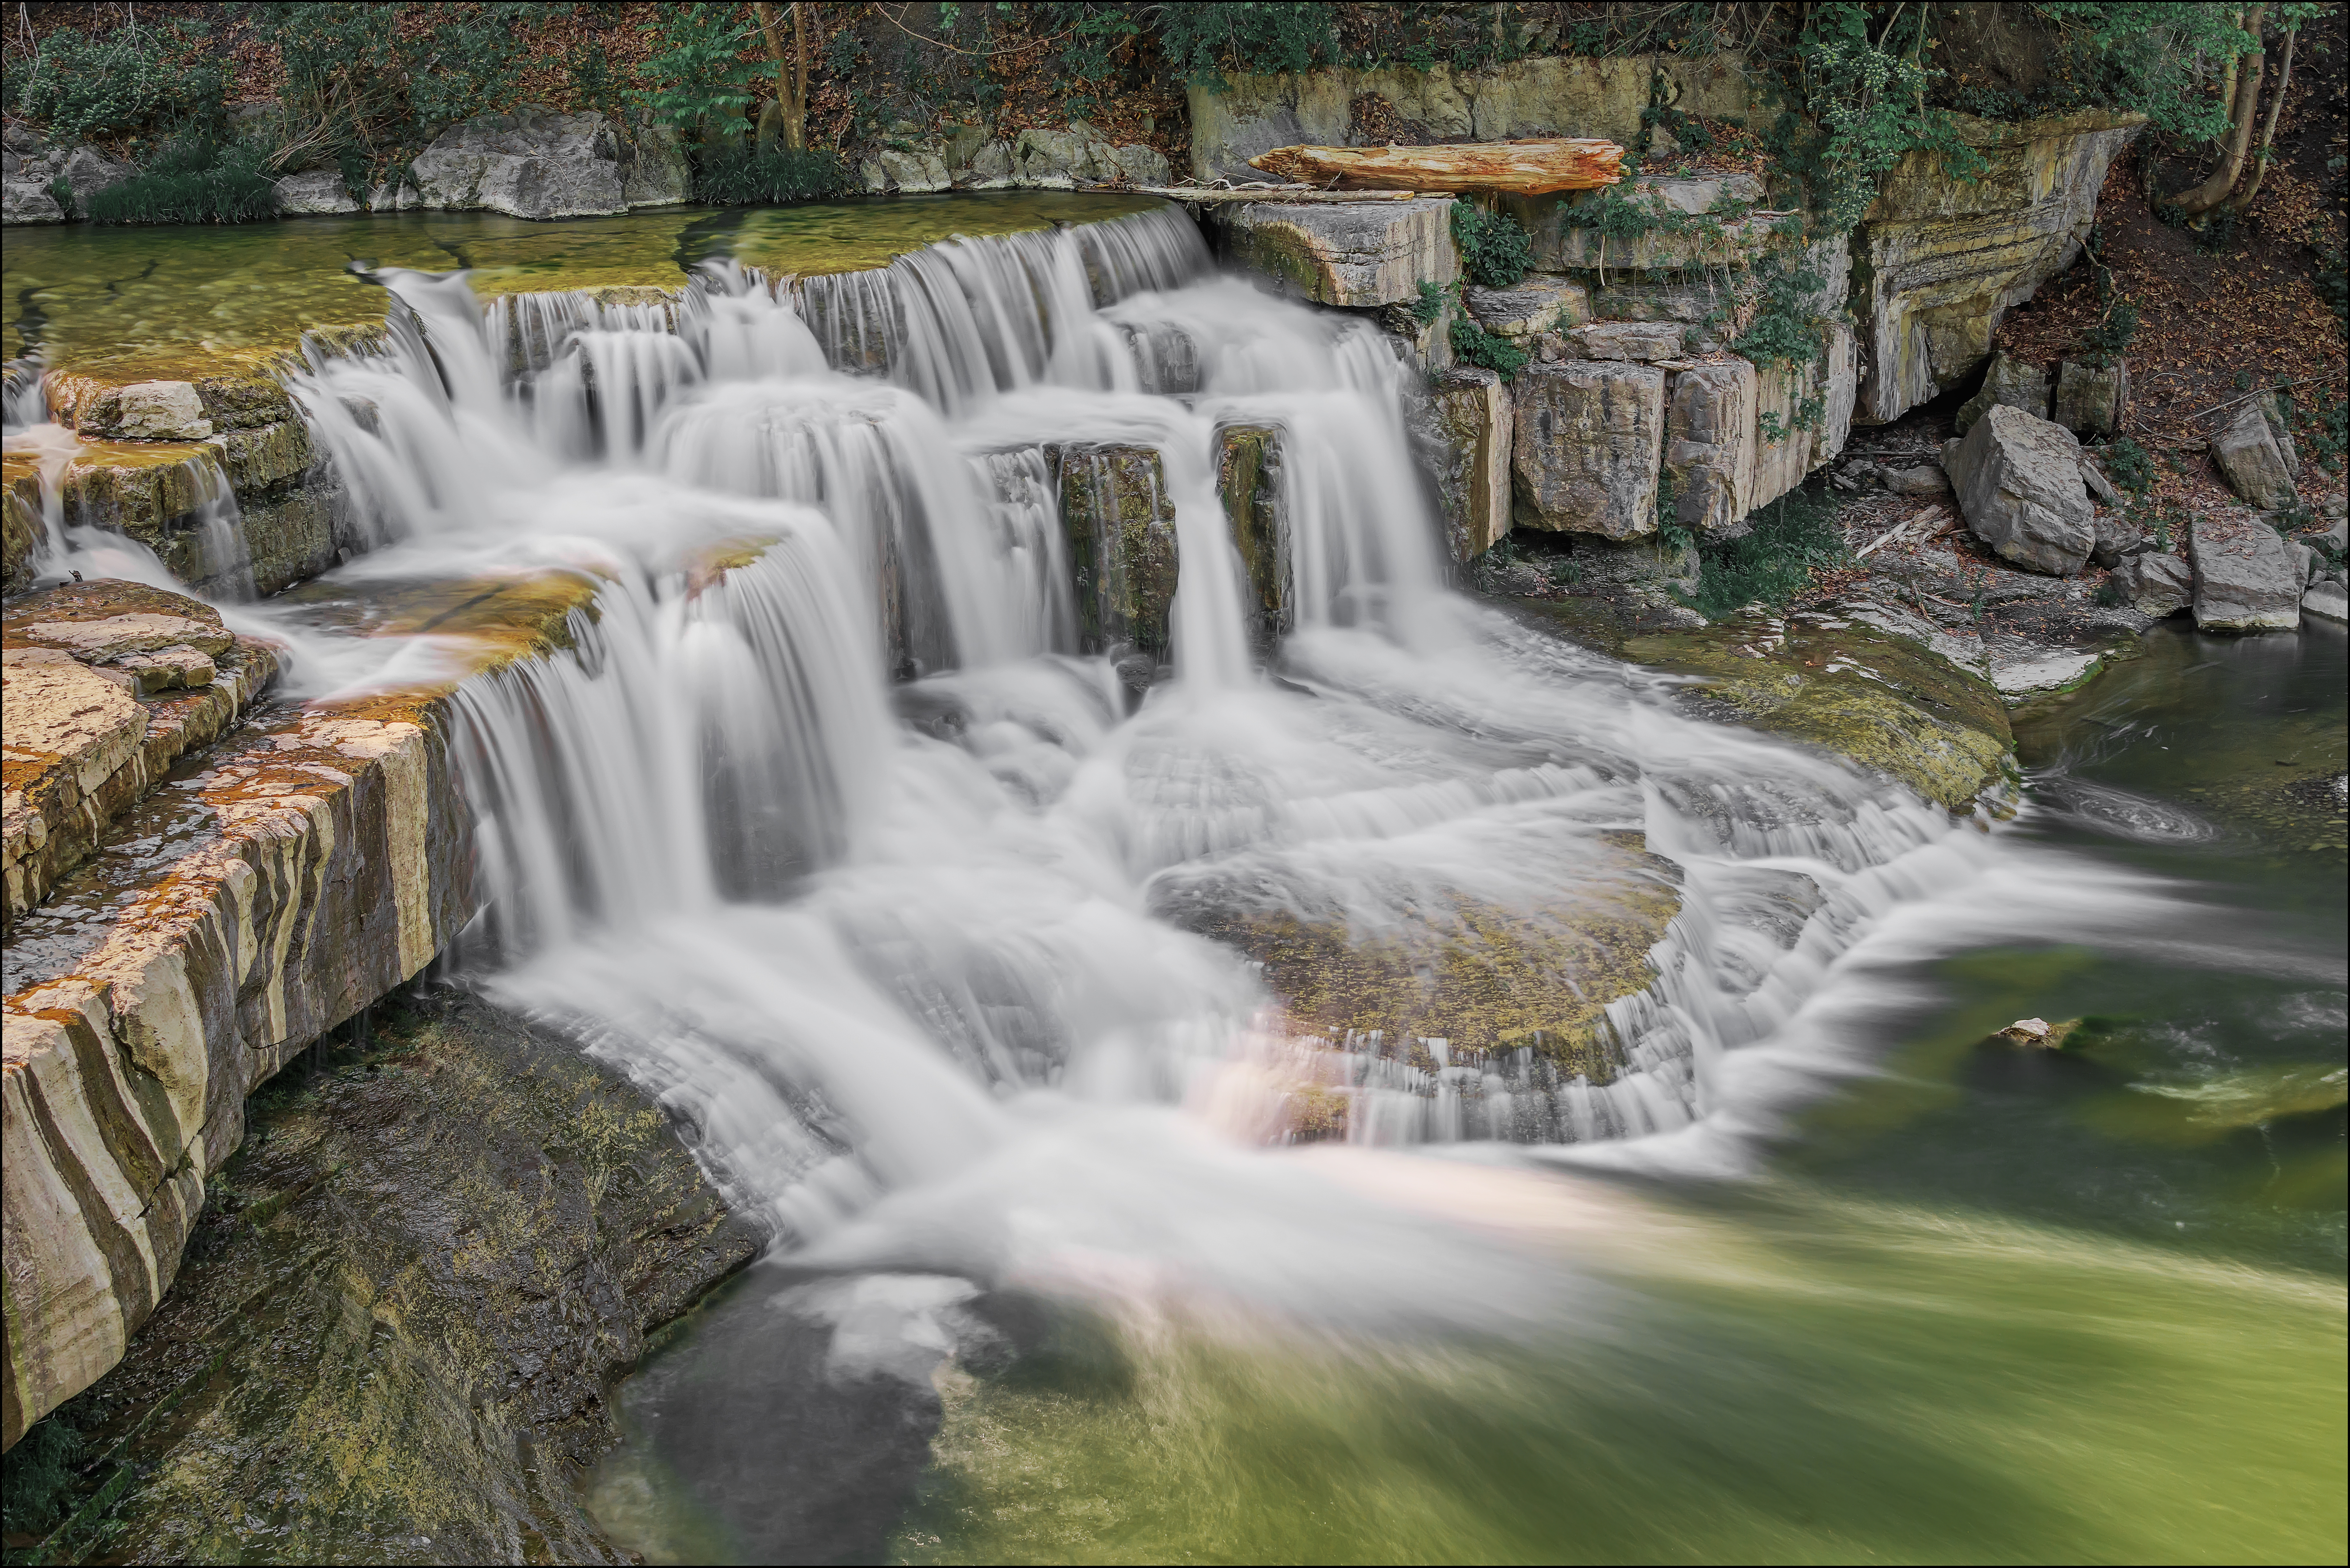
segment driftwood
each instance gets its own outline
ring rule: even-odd
[[[1386,200],[1410,200],[1424,192],[1409,190],[1358,190],[1333,191],[1307,185],[1263,185],[1232,187],[1170,186],[1139,185],[1129,187],[1133,192],[1188,202],[1209,204],[1245,202],[1353,202]]]
[[[1275,149],[1250,161],[1252,166],[1284,178],[1319,187],[1360,185],[1427,192],[1496,191],[1530,195],[1604,187],[1621,181],[1622,147],[1596,139],[1537,139],[1500,142],[1409,147],[1354,148],[1296,146]]]

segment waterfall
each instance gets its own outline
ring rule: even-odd
[[[878,272],[788,281],[714,266],[660,303],[531,295],[482,310],[461,278],[387,272],[391,329],[378,350],[315,363],[294,389],[379,546],[341,573],[353,585],[579,571],[603,585],[562,652],[466,682],[455,701],[452,756],[478,816],[486,912],[464,950],[507,1002],[565,1020],[677,1110],[714,1175],[816,1260],[1004,1273],[1040,1248],[1161,1248],[1153,1265],[1231,1274],[1216,1234],[1256,1201],[1222,1143],[1329,1134],[1361,1146],[1486,1142],[1573,1149],[1762,1122],[1724,1084],[1798,1025],[1830,970],[1891,910],[1981,877],[1995,841],[1841,763],[1677,713],[1669,681],[1534,634],[1446,588],[1439,531],[1405,435],[1406,373],[1375,329],[1214,276],[1191,225],[1171,210],[1081,228],[937,244]],[[1513,1036],[1486,1051],[1448,1038],[1355,1034],[1280,1013],[1257,965],[1220,938],[1274,926],[1425,965],[1587,949],[1594,932],[1638,929],[1617,999],[1570,1042]],[[1220,431],[1270,431],[1274,560],[1244,561],[1216,490]],[[1254,600],[1264,580],[1289,586],[1277,615]]]

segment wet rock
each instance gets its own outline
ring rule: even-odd
[[[1172,500],[1168,495],[1156,449],[1097,445],[1067,445],[1045,449],[1056,478],[1061,519],[1068,543],[1082,647],[1089,653],[1133,649],[1162,661],[1170,647],[1170,607],[1178,578],[1178,555]]]
[[[2212,439],[2212,455],[2236,493],[2256,507],[2274,509],[2295,505],[2298,498],[2285,458],[2261,408],[2249,403],[2239,410],[2228,425]]]
[[[1989,674],[1995,689],[2004,697],[2016,698],[2069,689],[2081,683],[2099,669],[2104,659],[2098,652],[2057,651],[2032,648],[2025,657],[2012,659],[1991,659]]]
[[[1679,358],[1683,351],[1683,328],[1669,323],[1598,322],[1567,331],[1563,334],[1570,357],[1596,360],[1654,362]]]
[[[1953,424],[1962,437],[1992,407],[2008,405],[2045,420],[2050,410],[2050,401],[2046,373],[2042,369],[2015,361],[2002,352],[1993,356],[1980,390],[1959,409]]]
[[[1755,367],[1742,358],[1673,370],[1669,380],[1662,463],[1679,525],[1709,538],[1727,538],[1745,531],[1745,520],[1752,508],[1759,386]]]
[[[1526,337],[1582,325],[1592,314],[1588,291],[1575,280],[1531,272],[1510,288],[1497,289],[1467,284],[1461,293],[1470,315],[1487,331],[1504,337]]]
[[[1692,627],[1703,625],[1702,618],[1680,607],[1673,596],[1694,595],[1700,584],[1700,562],[1693,541],[1669,542],[1659,535],[1621,541],[1579,536],[1571,539],[1565,560],[1575,593],[1617,595],[1647,601],[1661,612],[1664,624]]]
[[[1958,385],[1983,363],[2003,315],[2074,261],[2095,217],[2096,200],[2112,161],[2145,126],[2142,115],[2094,109],[2012,123],[1954,115],[1953,130],[1987,165],[1969,178],[1957,178],[1941,153],[1910,152],[1887,175],[1852,244],[1864,283],[1856,302],[1866,369],[1859,398],[1863,421],[1884,424]],[[2047,413],[2045,400],[2031,412]]]
[[[1513,384],[1517,405],[1513,436],[1514,522],[1518,526],[1627,539],[1656,532],[1657,485],[1663,435],[1665,372],[1652,366],[1597,361],[1568,361],[1528,367]]]
[[[2188,609],[2193,598],[2193,572],[2185,560],[2174,554],[2150,552],[2123,556],[2114,569],[2114,584],[2122,599],[2141,613],[2162,618]]]
[[[1512,471],[1515,413],[1510,386],[1491,370],[1464,366],[1431,386],[1429,401],[1438,443],[1436,474],[1450,556],[1462,566],[1482,556],[1509,533],[1512,523]]]
[[[475,911],[468,823],[441,740],[445,684],[279,711],[224,735],[178,788],[158,791],[124,815],[93,855],[14,926],[6,950],[9,993],[0,1007],[0,1119],[7,1213],[36,1218],[12,1232],[5,1256],[8,1323],[5,1441],[107,1370],[171,1285],[206,1183],[243,1139],[244,1097],[307,1044],[422,970]],[[430,621],[485,669],[554,646],[596,585],[567,573],[443,592],[425,618],[387,625],[395,633]],[[166,701],[201,705],[222,701],[214,686]]]
[[[1276,279],[1291,293],[1326,305],[1361,307],[1417,301],[1422,281],[1444,287],[1458,277],[1458,259],[1450,234],[1450,198],[1430,198],[1404,201],[1318,203],[1248,202],[1224,205],[1213,215],[1222,251],[1228,260]]]
[[[2060,362],[2054,394],[2053,419],[2081,435],[2111,435],[2120,431],[2128,401],[2128,375],[2126,362],[2117,359],[2108,366],[2094,366],[2068,361]]]
[[[2094,509],[2080,474],[2078,441],[2064,428],[2008,405],[1993,405],[1968,434],[1956,454],[1951,471],[1962,512],[1971,531],[2003,559],[2034,570],[2066,576],[2082,570],[2095,544]]]
[[[247,1146],[212,1177],[189,1253],[171,1293],[111,1374],[51,1418],[79,1433],[86,1453],[115,1456],[82,1486],[119,1474],[116,1496],[89,1509],[110,1553],[153,1561],[613,1562],[626,1559],[588,1514],[576,1482],[619,1438],[607,1398],[614,1378],[648,1351],[649,1337],[748,1259],[764,1237],[726,1209],[656,1106],[573,1043],[463,995],[432,993],[379,1007],[250,1106]]]
[[[20,487],[17,475],[12,472],[5,491],[0,491],[0,592],[12,596],[30,585],[33,559],[47,535],[39,512],[38,478],[28,471],[22,476],[26,482]]]
[[[276,181],[276,198],[278,213],[286,215],[339,214],[360,211],[359,201],[350,193],[338,170],[320,169],[285,176]]]
[[[1994,1038],[2009,1044],[2033,1048],[2052,1050],[2061,1049],[2081,1027],[2083,1020],[2074,1019],[2054,1023],[2035,1017],[2020,1019],[1998,1032]]]
[[[202,400],[192,382],[154,379],[124,386],[119,395],[116,433],[133,440],[190,441],[205,439],[213,434],[212,423],[203,415]]]
[[[1292,565],[1285,512],[1282,503],[1281,431],[1270,426],[1226,425],[1216,431],[1218,490],[1249,589],[1250,629],[1253,644],[1267,649],[1291,628],[1294,618]]]
[[[600,114],[568,115],[526,107],[514,114],[484,116],[461,122],[436,138],[409,166],[418,205],[436,209],[485,209],[530,219],[611,214],[627,211],[617,137]]]
[[[2350,622],[2350,591],[2336,582],[2321,582],[2310,587],[2301,598],[2302,614],[2337,623]]]
[[[2303,579],[2285,541],[2270,527],[2260,524],[2229,526],[2217,519],[2199,514],[2190,524],[2194,587],[2193,608],[2199,630],[2293,630],[2298,625]]]

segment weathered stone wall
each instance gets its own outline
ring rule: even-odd
[[[1201,87],[1190,88],[1192,177],[1197,181],[1262,178],[1247,161],[1276,147],[1291,145],[1367,145],[1385,140],[1356,125],[1352,105],[1364,95],[1382,96],[1403,119],[1418,123],[1440,140],[1502,140],[1541,136],[1600,137],[1630,146],[1640,130],[1641,111],[1650,104],[1652,78],[1661,70],[1672,86],[1675,108],[1710,117],[1744,117],[1754,105],[1742,60],[1735,57],[1632,56],[1608,59],[1540,57],[1481,71],[1458,71],[1440,64],[1424,71],[1403,67],[1316,70],[1295,75],[1227,75],[1222,91]]]
[[[1860,331],[1860,387],[1856,418],[1880,424],[1957,385],[1989,358],[1991,336],[2004,314],[2073,262],[2095,221],[2096,199],[2113,160],[2144,127],[2144,117],[2132,113],[2095,110],[2012,124],[1956,116],[1960,137],[1989,163],[1978,180],[1957,180],[1939,154],[1912,153],[1888,177],[1855,240],[1854,307]]]

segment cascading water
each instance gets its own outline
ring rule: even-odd
[[[1895,789],[1782,746],[1675,716],[1661,681],[1527,633],[1445,590],[1435,527],[1407,456],[1402,371],[1378,336],[1213,277],[1189,223],[1171,212],[1050,234],[937,245],[884,271],[775,289],[758,275],[712,268],[675,307],[532,297],[482,313],[459,279],[385,274],[399,303],[384,352],[320,364],[296,390],[383,541],[349,576],[478,573],[566,565],[608,580],[574,655],[515,666],[463,693],[460,762],[482,818],[499,990],[588,1031],[696,1125],[712,1167],[806,1249],[876,1199],[1021,1165],[1043,1116],[1055,1160],[1090,1144],[1084,1118],[1174,1116],[1186,1099],[1230,1123],[1278,1126],[1284,1096],[1337,1093],[1353,1142],[1575,1145],[1689,1127],[1718,1108],[1720,1060],[1783,1027],[1856,932],[1902,898],[1972,874],[1985,841]],[[1621,847],[1628,832],[1678,866],[1679,910],[1655,951],[1656,981],[1608,1010],[1619,1073],[1597,1082],[1529,1051],[1458,1054],[1446,1040],[1316,1039],[1273,1012],[1253,966],[1198,933],[1261,916],[1432,949],[1490,916],[1555,940],[1655,893],[1657,873]],[[1129,682],[1081,648],[1047,452],[1066,465],[1111,449],[1156,453],[1148,507],[1171,509],[1181,567],[1171,618],[1173,673],[1129,715]],[[1292,626],[1269,680],[1250,647],[1245,579],[1214,486],[1216,431],[1239,423],[1277,431]]]

